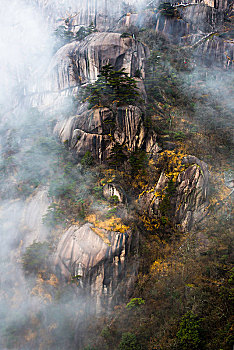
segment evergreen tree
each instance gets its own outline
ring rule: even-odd
[[[127,155],[124,151],[124,146],[117,142],[116,141],[111,150],[110,157],[109,155],[108,161],[109,165],[116,168],[116,169],[122,166],[127,159]]]
[[[110,107],[115,104],[117,106],[128,105],[132,104],[135,105],[142,102],[138,89],[136,82],[133,78],[129,77],[128,73],[126,73],[124,69],[118,70],[116,71],[110,64],[106,64],[108,65],[103,66],[98,77],[97,81],[93,84],[89,84],[84,91],[83,96],[83,101],[88,100],[90,104],[90,108],[99,106],[106,107]]]

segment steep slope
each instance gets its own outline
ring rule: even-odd
[[[209,89],[203,100],[198,96],[200,92],[189,97],[191,85],[182,83],[192,81],[195,64],[206,63],[200,67],[207,74],[206,65],[231,70],[233,55],[233,44],[229,29],[223,37],[224,13],[230,4],[225,1],[173,6],[174,16],[165,16],[148,5],[143,13],[121,13],[120,2],[106,1],[103,7],[96,1],[70,1],[70,9],[62,2],[35,0],[33,4],[39,4],[54,28],[63,23],[73,32],[81,25],[90,25],[91,20],[99,31],[81,40],[72,40],[56,52],[39,84],[35,81],[33,92],[23,98],[24,113],[27,106],[37,106],[43,113],[32,117],[19,134],[12,128],[12,139],[1,146],[1,168],[5,178],[1,183],[3,234],[3,290],[0,297],[5,312],[0,321],[3,335],[0,344],[3,348],[36,349],[110,349],[151,349],[173,350],[218,349],[229,350],[232,345],[229,302],[231,298],[229,291],[233,278],[231,271],[230,210],[231,187],[224,185],[214,169],[226,161],[226,143],[214,140],[218,130],[211,139],[209,127],[203,129],[196,119],[195,106],[199,101],[205,119],[208,113],[206,104],[209,100]],[[132,102],[111,100],[108,106],[91,103],[89,95],[85,103],[77,100],[80,91],[96,82],[102,69],[110,63],[112,77],[123,69],[139,87],[128,91]],[[214,107],[225,117],[226,110],[215,102]],[[14,318],[14,307],[24,316]],[[67,99],[74,102],[66,111]],[[208,151],[214,147],[214,161]],[[221,195],[217,190],[215,181],[221,186]],[[128,2],[124,9],[131,9],[132,2]],[[190,61],[196,60],[187,67],[187,53]],[[114,28],[124,34],[109,31]],[[111,97],[114,91],[106,89]],[[50,122],[42,121],[45,115]],[[0,136],[5,137],[4,128]]]

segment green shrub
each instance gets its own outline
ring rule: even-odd
[[[69,17],[66,21],[65,19],[65,25],[61,25],[56,29],[54,33],[55,35],[55,45],[54,49],[57,50],[61,47],[73,41],[77,40],[81,41],[82,40],[89,35],[95,32],[97,32],[97,30],[93,22],[87,27],[83,26],[79,28],[78,33],[74,34],[69,25]]]
[[[113,205],[117,205],[119,203],[119,199],[117,195],[114,195],[110,197],[110,203]]]
[[[131,172],[134,174],[136,174],[141,171],[145,171],[147,167],[148,161],[148,157],[146,152],[142,150],[137,150],[133,152],[131,152],[129,159],[129,163],[131,167]]]
[[[109,218],[114,217],[112,216],[116,213],[117,209],[118,208],[113,208],[109,210],[108,211],[106,215],[106,218]]]
[[[184,132],[180,131],[176,132],[175,132],[173,136],[174,139],[178,141],[184,141],[182,140],[186,139],[186,134]]]
[[[127,333],[123,333],[122,336],[119,346],[119,350],[136,350],[140,349],[140,347],[137,341],[136,335],[132,333],[128,332]]]
[[[198,316],[193,314],[192,312],[188,312],[183,316],[179,326],[180,327],[178,332],[177,333],[177,337],[179,344],[179,349],[182,350],[200,350],[203,348],[202,343],[202,326],[201,324],[202,320],[198,318]]]
[[[127,159],[127,152],[125,147],[119,143],[117,142],[115,142],[111,149],[110,154],[108,158],[108,162],[111,167],[120,168],[122,167],[124,163]]]
[[[101,336],[107,341],[110,340],[111,336],[111,332],[109,327],[107,326],[103,328],[101,332]]]
[[[93,33],[97,32],[97,30],[93,22],[91,22],[91,24],[87,27],[82,26],[78,31],[75,36],[75,40],[80,40],[78,41],[82,40],[89,35]]]
[[[145,304],[145,300],[141,298],[132,298],[128,304],[127,303],[126,308],[130,310],[137,307],[141,305],[144,305]]]
[[[95,198],[101,200],[99,199],[103,199],[103,187],[101,186],[94,186],[92,190],[92,194],[93,194]]]
[[[132,37],[131,33],[125,32],[121,34],[121,38],[125,38]]]
[[[81,165],[85,168],[91,167],[93,165],[94,159],[90,151],[87,151],[83,157],[81,161]]]

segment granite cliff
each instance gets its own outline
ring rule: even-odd
[[[205,73],[211,68],[221,72],[231,72],[233,65],[233,49],[232,4],[229,0],[170,3],[169,11],[151,2],[142,7],[142,2],[98,1],[59,1],[33,0],[33,7],[40,10],[53,30],[63,25],[65,35],[69,33],[71,40],[56,51],[40,81],[33,82],[30,94],[24,91],[21,106],[23,111],[35,106],[43,113],[28,122],[13,148],[9,146],[17,133],[12,125],[11,138],[7,145],[1,145],[1,168],[5,177],[1,184],[1,218],[5,242],[3,246],[5,261],[8,253],[8,231],[13,235],[9,247],[17,247],[9,262],[11,271],[24,270],[18,284],[13,273],[9,278],[4,275],[4,283],[15,287],[7,302],[17,300],[18,306],[25,297],[21,290],[26,285],[31,304],[36,316],[25,318],[18,329],[4,328],[10,342],[0,340],[0,344],[5,348],[46,349],[90,349],[92,345],[107,349],[123,349],[130,339],[134,349],[165,349],[166,337],[174,337],[167,349],[188,349],[179,339],[178,327],[182,327],[181,316],[191,309],[190,318],[197,328],[203,320],[204,305],[199,309],[199,283],[204,283],[203,294],[208,298],[209,277],[213,274],[211,287],[217,289],[218,298],[229,298],[226,289],[231,276],[220,277],[215,265],[198,275],[191,267],[195,266],[200,256],[211,256],[205,230],[210,215],[229,200],[230,192],[225,199],[215,201],[213,195],[215,185],[212,181],[209,150],[213,148],[214,138],[218,138],[217,155],[225,151],[217,131],[199,124],[197,114],[213,113],[212,107],[206,105],[208,93],[192,94],[187,81],[194,79],[193,69],[200,68]],[[96,82],[102,69],[109,63],[115,74],[123,70],[136,84],[140,99],[133,95],[132,102],[115,101],[109,105],[91,105],[89,97],[82,101],[78,99],[80,92]],[[100,324],[106,325],[100,333],[103,340],[89,339],[88,333],[95,317],[100,317]],[[96,30],[82,39],[75,38],[79,28],[93,26]],[[228,265],[227,258],[230,252],[229,247],[221,259],[226,270]],[[24,170],[28,177],[20,169],[28,154],[32,154]],[[220,103],[215,105],[215,112],[226,115]],[[192,257],[187,255],[192,246],[191,240],[195,246]],[[38,127],[32,128],[41,115],[42,122]],[[158,300],[167,302],[165,308],[159,307]],[[42,160],[48,153],[49,167]],[[179,305],[176,318],[170,314]],[[1,306],[7,294],[0,295]],[[66,340],[58,343],[62,332]],[[188,52],[190,67],[185,67]],[[13,119],[20,112],[14,108]],[[133,298],[125,307],[120,304]],[[215,350],[210,339],[209,350]],[[197,237],[197,227],[203,227]],[[150,38],[156,38],[151,47]],[[195,88],[201,84],[198,77]],[[116,309],[116,317],[111,314]],[[30,135],[24,138],[23,133]],[[28,262],[31,253],[33,258]]]

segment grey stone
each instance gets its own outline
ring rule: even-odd
[[[129,151],[133,151],[145,148],[146,152],[156,154],[159,150],[156,140],[156,134],[153,132],[148,132],[144,126],[142,110],[135,106],[118,107],[115,113],[107,108],[97,108],[93,110],[89,110],[79,115],[60,122],[55,127],[54,132],[62,142],[67,144],[69,148],[75,152],[78,157],[82,157],[88,151],[92,152],[93,157],[101,161],[105,161],[109,156],[111,149],[115,142],[125,146]],[[115,132],[111,136],[112,130],[113,124],[114,126]],[[111,119],[112,123],[106,121]]]
[[[112,183],[107,183],[103,188],[103,195],[106,199],[110,200],[112,196],[117,196],[120,203],[122,203],[126,202],[126,196],[123,190],[119,185]]]
[[[193,156],[188,156],[184,158],[184,164],[188,164],[188,167],[178,175],[175,184],[175,191],[170,194],[170,208],[168,208],[168,215],[170,218],[171,222],[181,230],[185,232],[193,228],[195,224],[201,221],[206,216],[208,204],[209,177],[208,166],[203,162]],[[139,202],[141,212],[146,213],[150,218],[160,219],[162,215],[160,205],[163,199],[159,194],[163,192],[168,187],[169,178],[163,173],[162,173],[153,191],[150,191],[142,196]]]

